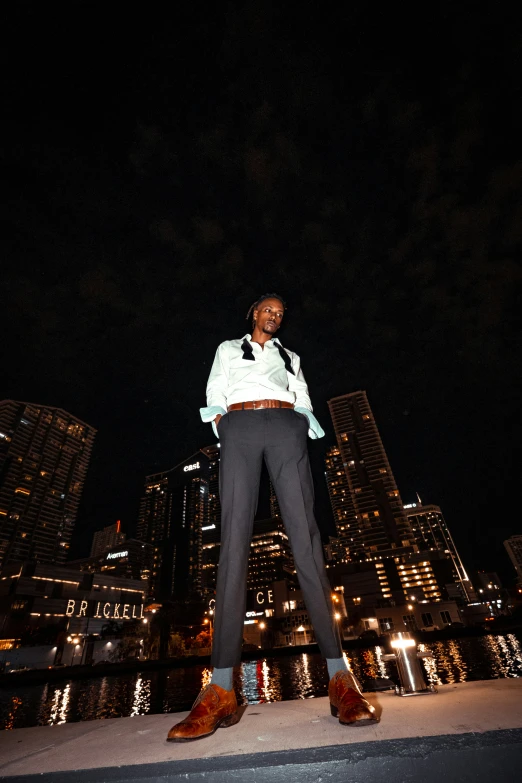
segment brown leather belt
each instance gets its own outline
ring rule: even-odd
[[[276,408],[287,408],[294,409],[294,403],[271,399],[263,399],[265,400],[249,401],[230,405],[227,409],[228,412],[236,410],[250,410]]]

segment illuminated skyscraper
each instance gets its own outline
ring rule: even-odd
[[[0,404],[0,567],[12,561],[32,559],[42,563],[49,562],[64,563],[67,557],[96,432],[94,428],[60,408],[4,399]]]
[[[150,582],[150,593],[156,599],[197,597],[201,594],[201,570],[202,528],[205,524],[208,511],[208,459],[203,462],[201,452],[197,452],[189,458],[172,469],[146,477],[145,491],[140,504],[137,532],[137,539],[153,545],[153,558]]]
[[[248,590],[259,590],[272,586],[273,582],[285,579],[295,584],[294,564],[289,542],[281,518],[255,521],[248,565]]]
[[[415,551],[416,547],[409,523],[403,510],[401,498],[365,392],[359,391],[331,399],[328,403],[335,431],[339,454],[331,453],[329,457],[330,465],[327,469],[330,475],[329,496],[337,500],[339,494],[351,497],[333,509],[339,533],[343,533],[348,561],[353,561],[405,555]],[[345,478],[337,474],[344,469]],[[338,513],[342,510],[341,521]]]
[[[112,548],[121,545],[126,539],[126,534],[121,531],[121,523],[119,519],[117,522],[94,533],[90,557],[95,557],[102,554]]]
[[[417,546],[421,552],[432,552],[437,551],[443,554],[446,559],[450,560],[453,566],[453,580],[455,584],[460,584],[463,598],[470,600],[475,597],[472,586],[440,508],[435,505],[423,505],[419,503],[413,503],[404,506]]]
[[[208,460],[209,465],[208,476],[208,507],[205,522],[202,528],[202,543],[201,588],[204,596],[211,597],[215,593],[220,550],[221,510],[219,494],[219,478],[220,450],[219,443],[200,449]]]
[[[355,516],[348,480],[343,464],[340,450],[338,446],[333,446],[327,452],[325,459],[325,475],[337,534],[335,538],[331,538],[328,546],[330,555],[328,559],[332,559],[338,562],[349,561],[354,539],[353,527]]]

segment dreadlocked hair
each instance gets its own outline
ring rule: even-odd
[[[287,307],[285,300],[278,294],[274,292],[270,293],[266,293],[253,302],[248,311],[246,316],[246,320],[249,319],[254,310],[258,309],[260,304],[267,299],[277,299],[282,302],[285,311]],[[252,319],[252,325],[254,326],[255,321]]]

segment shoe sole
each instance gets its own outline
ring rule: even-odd
[[[226,716],[219,721],[211,732],[193,737],[173,737],[171,738],[167,737],[167,742],[188,742],[206,738],[213,735],[217,730],[219,728],[227,728],[237,724],[241,718],[239,710],[231,715]]]

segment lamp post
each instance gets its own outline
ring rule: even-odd
[[[340,632],[339,623],[342,617],[340,613],[335,611],[334,616],[336,623],[336,628],[339,641],[339,642],[342,648],[342,641]]]

